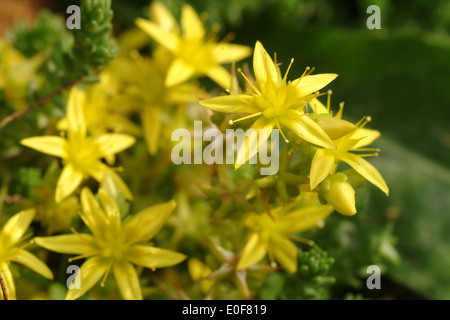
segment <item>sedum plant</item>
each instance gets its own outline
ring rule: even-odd
[[[323,236],[315,237],[333,215],[342,214],[337,219],[352,219],[359,209],[358,191],[368,181],[387,195],[389,190],[381,174],[365,158],[378,155],[379,149],[369,147],[381,133],[367,127],[369,115],[355,123],[343,119],[343,103],[336,113],[331,106],[331,91],[324,88],[338,77],[333,73],[314,74],[310,66],[292,81],[289,74],[294,58],[282,72],[276,54],[273,59],[256,36],[254,48],[217,39],[217,27],[208,28],[205,21],[186,3],[181,8],[180,23],[161,2],[152,2],[148,18],[136,18],[136,28],[121,35],[117,48],[111,32],[113,17],[109,1],[86,0],[81,3],[81,29],[71,33],[58,27],[58,17],[48,13],[42,15],[37,25],[16,27],[12,31],[9,43],[1,39],[1,51],[8,50],[8,59],[2,60],[0,81],[1,103],[10,107],[0,130],[8,139],[1,141],[21,163],[9,162],[0,168],[18,172],[2,177],[0,209],[6,212],[0,218],[0,260],[3,298],[22,298],[15,288],[9,262],[18,262],[50,280],[39,285],[27,298],[43,297],[50,299],[249,299],[320,299],[332,297],[330,287],[343,281],[332,271],[335,264],[340,265],[328,252]],[[174,131],[181,128],[190,136],[181,142],[186,160],[200,150],[214,149],[216,161],[179,163],[173,161]],[[217,151],[231,129],[249,130],[242,144],[230,150],[236,153],[234,165],[223,160],[229,156]],[[275,174],[263,175],[259,169],[268,165],[260,159],[264,148],[269,143],[271,157],[280,163]],[[34,219],[34,237],[30,250],[41,257],[16,246]],[[51,93],[58,81],[49,72],[51,63],[59,65],[58,79],[79,79]],[[44,97],[28,109],[22,109],[27,98],[26,84],[35,85],[31,96]],[[68,282],[62,271],[72,266],[78,267],[77,277]],[[13,65],[25,70],[20,82],[16,82],[10,71]],[[41,36],[47,50],[36,49],[32,35]],[[42,120],[31,122],[20,131],[19,124],[39,115]],[[199,121],[203,124],[200,140],[195,124]],[[250,56],[252,71],[243,60]],[[55,295],[55,286],[63,290],[63,295]],[[279,135],[281,143],[274,144],[272,138]],[[204,140],[207,131],[216,133]],[[67,34],[74,41],[64,42]],[[76,68],[67,63],[72,58]],[[33,217],[37,207],[40,217]],[[395,255],[395,248],[386,244]],[[16,108],[26,110],[18,114]]]

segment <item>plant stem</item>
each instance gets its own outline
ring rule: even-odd
[[[3,295],[4,300],[8,300],[8,296],[7,294],[6,287],[3,276],[0,270],[0,284]]]
[[[22,110],[20,110],[4,118],[0,123],[0,130],[7,125],[17,119],[23,116],[37,108],[47,102],[51,100],[60,94],[64,91],[70,88],[80,82],[86,77],[82,76],[69,83],[43,98],[27,108]]]

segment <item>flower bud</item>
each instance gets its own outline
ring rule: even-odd
[[[353,188],[347,180],[348,180],[347,176],[340,172],[326,178],[321,184],[320,191],[325,200],[334,207],[336,211],[344,215],[352,216],[352,215],[356,214],[355,199],[355,192]]]

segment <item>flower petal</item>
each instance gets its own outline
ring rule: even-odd
[[[115,279],[120,291],[122,297],[126,300],[142,300],[142,295],[141,291],[138,277],[135,269],[132,264],[125,261],[114,262],[113,268]]]
[[[187,80],[194,75],[195,71],[193,67],[187,64],[180,59],[175,59],[170,66],[167,72],[167,75],[165,80],[165,84],[167,87],[171,87],[175,85],[179,84]]]
[[[40,137],[34,137],[26,138],[20,141],[21,144],[30,148],[34,149],[43,153],[62,158],[66,158],[65,147],[67,143],[65,139],[61,137],[55,136],[42,136]]]
[[[310,177],[310,186],[311,190],[312,190],[329,175],[332,169],[335,162],[335,158],[332,153],[331,153],[325,149],[318,149],[315,154],[311,164]]]
[[[71,194],[79,186],[82,181],[83,177],[83,173],[80,171],[75,169],[71,163],[68,163],[63,169],[61,174],[57,183],[55,197],[56,202],[58,203]]]
[[[366,179],[375,185],[387,195],[389,195],[389,189],[385,181],[381,175],[376,168],[363,158],[355,154],[349,153],[342,153],[337,156],[338,159],[347,163],[348,164]]]
[[[104,157],[108,155],[113,155],[118,153],[128,148],[134,144],[136,140],[135,138],[131,136],[126,134],[116,133],[108,133],[97,137],[94,141],[98,144],[99,148],[100,157]]]
[[[252,51],[250,47],[241,45],[224,43],[218,43],[213,51],[213,55],[216,61],[221,64],[224,63],[229,63],[239,61],[251,55]]]
[[[37,237],[33,240],[40,246],[49,250],[54,251],[60,253],[81,255],[82,254],[87,254],[96,250],[95,247],[95,240],[91,235],[87,234],[71,234],[67,235],[61,235],[46,237]]]
[[[35,272],[49,279],[53,279],[53,275],[50,269],[39,259],[34,255],[27,251],[23,249],[16,249],[16,253],[14,258],[10,260],[13,261],[20,263],[24,265]]]
[[[179,38],[173,33],[166,31],[156,24],[141,18],[137,18],[135,22],[137,26],[148,34],[159,43],[166,48],[172,52],[176,50],[179,42]]]
[[[327,85],[339,75],[331,73],[327,74],[323,73],[325,74],[321,74],[305,76],[303,78],[299,78],[291,82],[288,87],[295,90],[295,94],[297,99],[301,99],[301,98],[309,95],[321,89]]]
[[[85,261],[81,266],[78,272],[80,272],[80,287],[78,290],[77,288],[69,289],[66,296],[66,300],[74,300],[78,298],[84,294],[92,288],[100,279],[104,275],[108,268],[108,263],[100,258],[98,257],[94,257]]]
[[[186,255],[174,251],[143,245],[133,245],[130,249],[126,256],[128,260],[129,260],[135,264],[151,269],[167,267],[175,265],[181,262],[186,259]]]
[[[329,137],[318,124],[311,119],[300,112],[296,110],[287,110],[284,116],[278,119],[281,123],[287,127],[297,135],[301,138],[313,144],[331,149],[336,149],[333,143]]]
[[[235,169],[238,169],[241,165],[245,163],[259,152],[260,147],[268,140],[264,141],[259,137],[260,131],[265,129],[267,133],[264,138],[269,139],[270,135],[275,124],[273,119],[268,119],[261,117],[253,123],[253,124],[246,133],[237,153],[236,161],[235,165]],[[248,135],[248,149],[247,147],[246,138]]]
[[[311,229],[317,226],[319,222],[323,220],[333,212],[334,210],[333,206],[329,205],[320,205],[318,206],[304,207],[299,209],[295,209],[282,218],[277,224],[280,229],[287,234],[291,234],[295,232],[299,232]]]
[[[204,69],[204,73],[215,82],[223,88],[226,89],[230,88],[231,84],[231,76],[229,72],[223,67],[219,65],[217,65],[209,68],[205,70]]]
[[[256,113],[261,111],[254,103],[254,98],[249,95],[226,95],[203,100],[199,101],[199,104],[212,110],[220,112],[233,113]]]
[[[238,270],[243,270],[259,262],[263,259],[267,252],[266,245],[262,242],[258,233],[253,233],[244,248],[241,256],[236,268]]]
[[[273,254],[275,258],[289,273],[293,273],[297,271],[297,259],[298,249],[296,245],[286,238],[278,235],[273,235],[270,242],[269,249]]]
[[[198,39],[202,39],[205,35],[205,30],[202,22],[194,9],[188,4],[185,4],[182,6],[181,21],[183,36],[183,38],[193,40]]]
[[[69,94],[67,108],[67,116],[66,116],[68,123],[68,130],[81,133],[84,136],[86,132],[86,124],[84,112],[83,108],[85,104],[86,100],[86,92],[77,88],[76,86],[73,86]]]
[[[16,214],[8,220],[2,229],[0,235],[2,242],[2,247],[8,247],[19,241],[24,234],[27,230],[33,219],[35,214],[35,209],[27,209]]]
[[[166,222],[170,215],[175,208],[176,204],[174,200],[168,202],[152,206],[148,208],[143,210],[136,214],[124,225],[124,229],[128,236],[129,243],[130,242],[147,241],[157,234]]]
[[[178,28],[177,23],[175,19],[171,13],[161,2],[157,1],[153,1],[150,6],[150,19],[155,22],[164,30],[168,32],[173,31],[179,31],[177,30]]]
[[[114,187],[114,189],[123,194],[127,200],[133,200],[133,196],[130,190],[126,184],[119,175],[115,172],[111,170],[106,171],[105,173],[101,183],[104,184],[110,184],[109,187]]]
[[[381,134],[380,132],[376,130],[363,128],[358,128],[360,129],[355,130],[351,136],[352,139],[356,139],[359,140],[353,147],[353,149],[355,149],[363,147],[369,145],[373,142],[378,138],[379,138]]]
[[[99,234],[101,230],[105,229],[107,225],[106,217],[103,210],[100,206],[97,200],[89,189],[86,187],[81,190],[81,196],[82,212],[80,215],[85,223],[95,236]]]
[[[160,107],[154,106],[146,106],[143,110],[141,114],[142,123],[146,145],[148,150],[151,155],[155,155],[158,151],[160,136],[161,128],[160,111]]]
[[[272,59],[263,46],[258,40],[255,45],[254,53],[253,58],[253,67],[256,80],[260,86],[265,83],[269,81],[275,83],[279,83],[281,79],[279,79],[279,75],[276,67]]]

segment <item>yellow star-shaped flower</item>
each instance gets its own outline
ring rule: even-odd
[[[2,228],[0,232],[0,271],[5,281],[8,299],[16,299],[16,294],[13,276],[9,266],[9,262],[17,262],[29,268],[35,272],[49,279],[53,279],[53,275],[49,268],[39,259],[35,255],[24,249],[23,245],[18,247],[18,244],[27,236],[23,237],[34,217],[35,213],[35,209],[29,209],[20,212],[11,217]]]
[[[84,188],[81,193],[82,212],[80,212],[81,218],[93,234],[78,233],[71,235],[62,235],[47,237],[38,237],[34,239],[37,244],[47,249],[62,253],[80,255],[69,260],[69,262],[78,259],[88,258],[80,268],[80,288],[69,289],[66,299],[70,300],[76,299],[88,291],[103,277],[102,286],[111,269],[112,270],[122,297],[130,300],[143,299],[137,274],[133,264],[152,269],[172,266],[181,262],[187,257],[183,254],[151,246],[148,241],[154,237],[163,226],[176,205],[173,201],[149,207],[134,215],[128,220],[122,223],[117,203],[101,188],[98,194],[100,204],[88,188]]]
[[[317,226],[319,222],[326,218],[335,209],[330,205],[313,205],[299,208],[294,202],[286,206],[280,206],[270,211],[270,215],[266,213],[261,214],[253,213],[247,218],[246,223],[253,231],[243,250],[242,254],[237,266],[237,270],[243,270],[259,262],[268,254],[271,262],[278,261],[281,266],[291,273],[297,271],[297,257],[298,247],[289,240],[291,239],[305,242],[305,239],[296,237],[294,233],[304,231]],[[312,193],[316,198],[318,196]]]
[[[85,175],[91,176],[99,182],[103,181],[105,175],[109,175],[121,189],[127,198],[132,198],[131,193],[121,178],[109,167],[101,161],[102,157],[110,159],[117,153],[129,147],[135,143],[135,138],[126,134],[112,133],[105,134],[95,137],[87,136],[87,130],[83,108],[86,98],[85,92],[74,87],[70,92],[67,109],[67,118],[68,130],[67,139],[63,137],[53,136],[32,137],[24,139],[20,142],[23,145],[32,148],[41,152],[62,158],[65,164],[57,183],[55,195],[56,202],[58,203],[72,193],[81,183]]]
[[[336,74],[305,75],[306,71],[301,77],[291,82],[287,82],[287,76],[290,65],[283,79],[278,67],[267,53],[262,44],[258,41],[255,46],[253,61],[253,67],[256,79],[255,83],[250,82],[246,76],[241,72],[253,91],[243,94],[233,94],[226,96],[216,97],[200,101],[200,104],[215,111],[233,113],[249,113],[250,115],[230,122],[230,124],[243,120],[258,117],[251,127],[252,131],[249,135],[249,150],[246,150],[246,144],[242,144],[237,154],[236,168],[254,156],[258,151],[258,136],[259,130],[266,129],[268,138],[274,127],[278,128],[285,139],[289,143],[282,131],[282,126],[286,127],[301,138],[313,144],[334,149],[333,142],[323,129],[313,120],[306,115],[302,110],[306,103],[317,96],[316,92],[321,89],[337,77]]]
[[[196,75],[206,75],[224,88],[228,88],[231,83],[231,74],[220,64],[235,62],[245,58],[251,54],[251,49],[246,46],[217,42],[214,36],[208,35],[201,20],[195,11],[191,6],[184,4],[182,8],[181,19],[181,26],[182,32],[180,36],[178,28],[174,26],[172,17],[163,6],[159,4],[153,18],[157,23],[140,18],[136,20],[137,26],[147,33],[160,44],[171,52],[175,57],[168,71],[165,81],[166,86],[171,86],[179,84]]]

